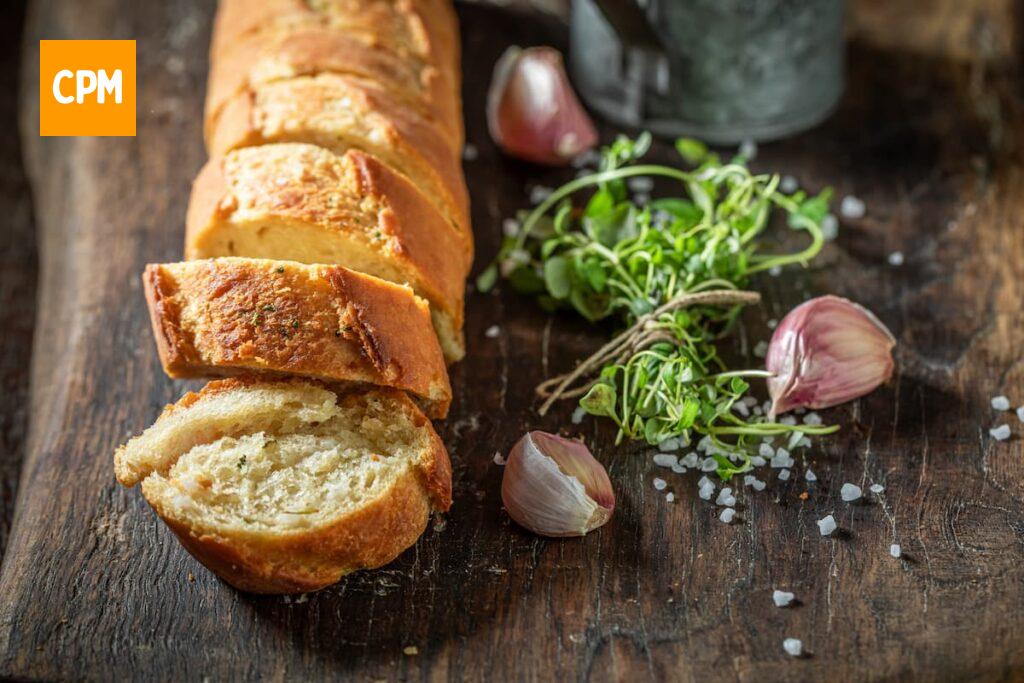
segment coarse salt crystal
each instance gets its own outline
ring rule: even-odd
[[[1016,414],[1018,418],[1021,422],[1024,422],[1024,406],[1022,406],[1017,408],[1016,413]]]
[[[765,358],[767,354],[768,348],[768,343],[763,340],[758,342],[755,346],[753,350],[753,356],[760,358]]]
[[[782,481],[787,481],[790,477],[791,473],[789,469],[782,469],[778,475],[778,479]]]
[[[665,489],[667,487],[667,483],[664,479],[658,478],[653,478],[653,484],[655,489],[660,491]]]
[[[687,468],[682,466],[677,463],[678,464],[672,465],[671,469],[675,473],[685,473],[687,470]]]
[[[671,468],[677,464],[678,460],[676,455],[665,453],[658,453],[653,456],[653,464],[663,467]]]
[[[771,266],[768,271],[769,275],[773,277],[779,277],[782,273],[782,266]]]
[[[783,648],[788,654],[794,657],[799,657],[802,653],[802,641],[795,638],[786,638],[783,642]]]
[[[797,179],[790,175],[785,175],[780,179],[779,189],[786,194],[792,194],[800,187]]]
[[[755,416],[759,416],[763,415],[763,412],[760,406],[753,406],[752,411]],[[1024,418],[1021,419],[1024,420]]]
[[[533,204],[539,204],[545,201],[553,192],[552,188],[538,185],[531,188],[530,195],[530,202]]]
[[[667,502],[673,502],[675,499],[674,493],[670,492],[668,493],[667,493],[665,498]]]
[[[504,466],[507,462],[505,458],[501,454],[500,452],[496,452],[493,457],[493,461],[496,465],[500,466]]]
[[[894,251],[888,255],[888,263],[892,266],[901,266],[904,262],[904,256],[902,252],[898,251]]]
[[[752,466],[759,467],[765,466],[767,462],[764,457],[758,456],[752,456],[750,459]]]
[[[714,471],[718,468],[718,462],[713,458],[709,457],[705,458],[701,464],[701,471],[705,472],[709,472]]]
[[[1008,398],[1003,395],[1002,395],[991,398],[991,406],[994,410],[1001,411],[1005,411],[1010,409],[1010,402]]]
[[[714,492],[715,488],[714,484],[705,478],[700,485],[699,492],[699,497],[704,500],[709,500]]]
[[[791,450],[797,448],[804,440],[804,436],[803,432],[799,431],[794,431],[791,435],[788,442],[787,447]]]
[[[816,522],[819,527],[819,531],[822,536],[830,536],[838,527],[833,515],[829,515]]]
[[[998,441],[1003,441],[1007,439],[1011,436],[1011,430],[1008,424],[1003,424],[988,430],[991,436]]]
[[[865,215],[866,209],[865,203],[855,196],[849,195],[841,200],[840,208],[840,212],[843,217],[854,219],[861,218]]]
[[[661,442],[658,446],[661,451],[674,451],[680,449],[680,440],[676,437],[672,437]]]
[[[724,523],[729,524],[734,520],[736,512],[733,508],[727,507],[720,512],[719,519]]]
[[[701,438],[697,445],[697,450],[701,452],[706,452],[714,445],[710,437],[706,435]]]
[[[635,176],[637,177],[632,177],[627,180],[627,186],[632,192],[649,193],[654,188],[654,182],[652,178],[645,176]]]
[[[810,412],[805,415],[803,419],[803,424],[811,426],[820,426],[822,423],[822,419],[818,413],[814,412]]]
[[[571,418],[572,424],[580,424],[585,416],[586,412],[583,407],[577,407],[573,412]]]
[[[715,501],[717,505],[722,505],[731,506],[735,504],[735,499],[732,495],[732,487],[723,487],[720,491]]]
[[[686,467],[690,468],[694,468],[698,466],[699,462],[699,456],[694,452],[689,453],[680,460],[680,464]]]
[[[756,157],[758,150],[756,142],[751,139],[746,139],[741,142],[738,150],[738,154],[748,160],[752,160]]]
[[[823,239],[830,241],[835,239],[838,235],[839,229],[839,221],[833,214],[829,213],[824,216],[821,225],[821,231]]]
[[[495,338],[499,336],[501,331],[500,326],[496,325],[492,325],[485,330],[485,336],[488,338]]]
[[[744,417],[748,417],[750,413],[749,407],[743,402],[737,401],[732,406],[732,408],[735,412]]]
[[[755,397],[751,396],[746,396],[741,400],[749,407],[754,407],[758,405],[758,401]]]
[[[780,607],[785,607],[790,605],[795,600],[795,593],[778,590],[774,590],[772,596],[775,606]]]
[[[862,489],[857,485],[850,483],[844,483],[841,488],[840,492],[841,498],[844,502],[852,502],[862,498]]]
[[[891,544],[890,549],[890,555],[895,558],[900,558],[902,554],[902,550],[900,544]]]
[[[792,416],[788,415],[779,419],[779,423],[783,425],[790,426],[796,426],[796,418]]]
[[[519,221],[513,218],[505,218],[502,223],[502,230],[504,235],[508,237],[514,237],[518,235],[521,227]]]
[[[775,454],[775,449],[768,443],[762,442],[759,446],[759,455],[765,458],[772,458]]]
[[[809,482],[813,482],[817,481],[817,477],[815,473],[809,468],[805,472],[805,480]]]
[[[872,493],[879,494],[885,491],[885,487],[878,483],[870,485],[869,489]]]
[[[770,319],[767,321],[767,325],[770,329],[774,329],[776,328],[778,324],[778,320],[774,319]]]
[[[755,478],[751,484],[752,488],[756,491],[763,491],[767,485],[765,481]]]
[[[792,467],[795,461],[790,455],[788,451],[784,448],[781,447],[776,450],[775,454],[771,459],[771,467],[776,469]]]

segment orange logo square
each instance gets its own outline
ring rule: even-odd
[[[136,136],[136,40],[40,40],[40,136]]]

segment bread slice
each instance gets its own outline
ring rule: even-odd
[[[351,385],[381,385],[411,392],[433,419],[446,416],[452,396],[443,356],[431,325],[427,304],[406,287],[337,266],[300,264],[295,262],[237,258],[216,259],[146,266],[143,278],[154,334],[165,370],[171,377],[190,378],[258,373],[271,376],[296,375]]]
[[[260,593],[306,592],[328,586],[352,571],[385,565],[414,543],[425,529],[432,511],[447,511],[451,502],[451,471],[447,453],[426,417],[400,391],[377,390],[339,395],[313,382],[231,379],[211,382],[199,394],[191,393],[166,408],[155,424],[115,452],[115,470],[119,482],[129,487],[141,482],[143,495],[191,554],[212,571],[239,590]]]
[[[451,80],[435,67],[407,60],[376,43],[368,43],[357,36],[313,25],[293,28],[276,26],[244,38],[222,51],[214,51],[208,85],[204,129],[208,146],[212,147],[212,138],[229,100],[259,86],[279,80],[328,73],[346,74],[367,79],[386,89],[403,107],[435,124],[454,148],[462,145],[461,99]]]
[[[223,256],[270,257],[307,263],[338,264],[397,283],[406,283],[430,303],[433,320],[447,360],[454,361],[465,355],[462,337],[464,281],[471,265],[473,245],[467,234],[454,228],[409,181],[372,157],[352,149],[340,156],[313,145],[288,143],[242,148],[207,163],[194,183],[187,219],[185,257],[191,259]]]
[[[334,74],[323,74],[262,84],[228,102],[214,128],[210,140],[211,156],[218,156],[238,148],[282,142],[303,142],[318,145],[339,154],[351,149],[362,150],[406,176],[459,229],[469,233],[469,202],[458,151],[448,143],[436,127],[404,106],[380,86],[368,80]]]

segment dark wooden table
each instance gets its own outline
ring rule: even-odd
[[[714,507],[696,497],[696,475],[668,475],[675,503],[653,490],[654,467],[642,448],[613,446],[611,431],[589,419],[572,428],[567,404],[543,420],[533,412],[532,387],[597,344],[601,336],[567,315],[549,316],[511,292],[468,299],[468,358],[454,369],[455,402],[450,419],[439,425],[455,464],[456,498],[451,512],[395,563],[302,599],[244,596],[218,581],[186,554],[136,493],[114,484],[111,451],[187,388],[162,376],[151,340],[138,276],[145,262],[179,259],[189,183],[204,160],[199,127],[212,2],[137,2],[53,0],[32,5],[24,43],[21,170],[16,137],[2,136],[0,314],[2,325],[0,507],[0,675],[47,679],[426,679],[765,680],[1024,679],[1024,426],[1008,415],[1018,437],[997,444],[987,434],[996,419],[988,399],[1001,392],[1024,404],[1024,169],[1021,162],[1020,3],[976,2],[969,6],[1010,8],[1008,24],[979,12],[957,15],[955,41],[932,22],[892,26],[885,3],[859,2],[845,99],[827,124],[787,142],[763,145],[754,167],[793,174],[809,189],[830,185],[867,201],[867,217],[846,221],[813,270],[758,281],[766,303],[746,316],[743,332],[749,341],[767,336],[766,323],[810,295],[831,292],[855,298],[877,312],[899,337],[899,371],[893,382],[865,399],[826,414],[845,429],[813,449],[816,486],[797,479],[744,498],[740,524],[722,525]],[[578,431],[608,468],[620,502],[611,524],[583,539],[549,542],[510,525],[498,496],[501,471],[491,460],[530,427]],[[39,37],[113,37],[139,39],[139,126],[134,139],[40,139],[36,129],[35,55]],[[482,103],[492,64],[507,44],[565,43],[558,23],[500,9],[462,5],[467,132],[480,157],[467,163],[481,267],[497,249],[502,219],[524,205],[531,183],[554,185],[568,172],[543,172],[499,157],[486,135]],[[11,131],[20,3],[1,8],[0,114]],[[885,493],[853,506],[838,501],[845,481],[885,484]],[[844,533],[822,539],[814,520],[834,512]],[[787,610],[772,606],[772,588],[793,590],[800,602]],[[792,660],[780,646],[788,636],[802,639],[810,656]],[[896,249],[907,255],[900,268],[886,262]],[[892,542],[903,545],[904,559],[889,557]]]

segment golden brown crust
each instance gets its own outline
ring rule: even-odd
[[[339,153],[351,148],[361,149],[409,178],[434,205],[462,231],[469,233],[469,202],[458,153],[430,123],[410,112],[382,89],[368,81],[332,74],[325,74],[265,84],[231,99],[226,106],[210,138],[210,149],[216,157],[236,148],[280,142],[303,142],[318,145]]]
[[[242,229],[259,234],[270,221],[287,222],[294,233],[293,248],[275,252],[277,258],[324,263],[333,263],[339,251],[338,242],[354,241],[381,261],[380,271],[364,264],[359,269],[390,280],[396,272],[435,308],[451,318],[456,329],[462,328],[464,281],[472,261],[472,243],[442,216],[413,185],[371,156],[351,149],[341,157],[309,144],[281,144],[241,149],[207,163],[196,179],[188,211],[185,252],[188,259],[230,255],[264,257],[267,252],[252,253],[230,241],[231,251],[227,253],[224,232]],[[279,251],[283,247],[275,243],[272,248]],[[254,250],[265,248],[258,243]]]
[[[219,376],[255,372],[273,376],[294,375],[325,380],[395,387],[418,396],[431,417],[444,417],[450,404],[451,392],[443,357],[432,328],[428,307],[407,288],[337,266],[236,258],[225,258],[172,264],[150,264],[143,278],[152,323],[165,371],[172,377],[185,378]]]
[[[271,533],[260,531],[227,533],[207,528],[196,528],[163,505],[159,482],[149,479],[143,481],[142,490],[147,500],[192,555],[217,575],[240,590],[258,593],[294,593],[315,590],[332,584],[351,571],[378,567],[391,561],[414,543],[424,530],[432,510],[447,511],[451,503],[451,470],[447,452],[427,418],[403,393],[384,389],[350,393],[339,398],[341,405],[362,402],[369,393],[390,402],[389,409],[411,423],[424,439],[416,467],[401,474],[389,488],[373,500],[326,526],[306,530]],[[203,400],[224,392],[269,384],[264,380],[246,377],[211,382],[198,393],[190,392],[164,411],[164,415],[188,408]],[[285,383],[310,383],[303,380],[291,380]]]
[[[417,66],[375,45],[368,45],[350,35],[316,27],[296,29],[279,35],[265,36],[257,34],[213,59],[208,88],[204,129],[208,144],[212,146],[212,137],[227,104],[231,99],[252,89],[278,80],[329,73],[345,74],[377,82],[405,107],[428,119],[442,131],[451,145],[460,146],[462,141],[461,104],[453,92],[451,83],[432,66]]]

